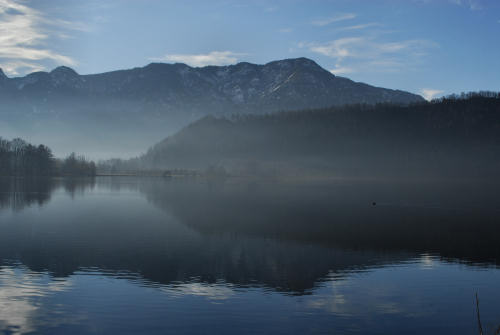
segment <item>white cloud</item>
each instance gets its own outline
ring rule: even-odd
[[[43,19],[43,23],[47,25],[56,27],[59,29],[65,29],[78,31],[85,32],[89,32],[93,30],[91,26],[88,24],[81,22],[76,22],[59,19]],[[93,18],[97,20],[98,22],[99,18]]]
[[[278,32],[283,33],[290,33],[294,30],[291,28],[282,28],[278,30]]]
[[[480,0],[447,0],[450,2],[449,3],[460,6],[464,6],[470,9],[471,10],[479,10],[484,9]]]
[[[39,61],[51,61],[56,64],[75,65],[76,61],[69,57],[61,54],[47,47],[47,40],[50,36],[48,30],[41,27],[48,24],[54,26],[69,25],[69,22],[57,20],[49,20],[42,15],[39,11],[29,7],[22,2],[11,0],[0,0],[0,67],[3,67],[8,74],[19,74],[19,70],[23,68],[40,70],[45,68]]]
[[[303,43],[299,44],[299,48],[306,48],[315,53],[335,59],[336,63],[336,69],[330,70],[334,73],[350,73],[362,71],[379,72],[395,72],[406,68],[410,68],[428,54],[428,50],[437,45],[433,42],[425,40],[381,41],[375,35],[367,36],[345,37],[324,43]]]
[[[356,72],[356,70],[350,67],[345,67],[341,66],[338,64],[336,64],[335,68],[331,69],[330,72],[335,75],[342,75],[351,73]]]
[[[21,75],[20,70],[22,69],[26,69],[28,73],[29,72],[33,72],[45,70],[44,66],[38,64],[21,61],[9,61],[7,62],[3,62],[1,65],[2,70],[6,73],[10,75]]]
[[[369,23],[365,24],[361,24],[344,27],[337,29],[340,31],[359,30],[371,27],[380,26],[380,24],[378,23]]]
[[[469,8],[472,10],[479,10],[483,9],[483,7],[480,2],[476,1],[470,1],[469,4]]]
[[[329,18],[312,21],[311,24],[318,26],[325,26],[335,22],[338,22],[353,19],[357,16],[353,13],[345,13],[347,14],[342,14],[335,16]]]
[[[238,57],[245,54],[235,53],[231,51],[213,51],[206,54],[168,54],[162,57],[158,58],[150,58],[154,61],[169,62],[174,62],[185,63],[191,66],[196,67],[201,67],[209,65],[227,65],[234,64],[238,62]]]
[[[421,95],[427,100],[429,101],[433,99],[435,96],[440,94],[444,92],[445,91],[440,90],[427,88],[424,88],[420,90]]]
[[[327,43],[321,44],[313,44],[309,46],[310,51],[321,54],[328,57],[335,58],[341,60],[346,57],[351,56],[355,56],[352,52],[356,46],[359,46],[365,43],[365,38],[361,37],[350,37],[346,38],[341,38]]]

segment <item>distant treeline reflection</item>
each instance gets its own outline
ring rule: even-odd
[[[53,155],[51,149],[44,145],[35,146],[21,139],[17,138],[10,141],[0,138],[0,176],[94,176],[96,173],[96,167],[94,161],[88,161],[84,156],[78,156],[74,153],[70,154],[66,159],[56,159]]]
[[[20,211],[35,205],[42,206],[46,205],[51,199],[52,193],[57,189],[62,188],[72,197],[76,194],[82,193],[88,189],[92,189],[95,185],[95,178],[91,177],[87,178],[56,178],[34,177],[0,177],[0,209],[10,209],[16,211]]]

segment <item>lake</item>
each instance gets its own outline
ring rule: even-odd
[[[474,294],[479,296],[481,321],[486,333],[492,334],[500,324],[500,201],[497,185],[492,183],[462,182],[314,181],[286,182],[231,179],[219,180],[118,177],[99,177],[92,179],[0,179],[0,334],[452,334],[479,334]]]

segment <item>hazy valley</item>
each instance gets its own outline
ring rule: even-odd
[[[36,72],[23,77],[8,78],[0,72],[0,133],[7,138],[20,137],[31,142],[42,143],[50,147],[59,155],[67,155],[74,150],[94,159],[135,156],[145,151],[148,147],[185,126],[207,115],[222,116],[255,114],[363,103],[369,104],[384,103],[405,104],[424,101],[421,96],[401,91],[379,88],[336,76],[305,57],[271,62],[264,65],[244,63],[228,66],[211,66],[195,68],[182,64],[167,64],[153,63],[144,67],[90,75],[80,75],[68,67],[59,67],[50,72]]]

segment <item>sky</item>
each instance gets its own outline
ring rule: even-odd
[[[404,90],[420,94],[429,99],[454,93],[482,90],[500,91],[500,0],[212,0],[183,1],[153,0],[0,0],[0,67],[8,77],[20,76],[36,71],[49,71],[60,65],[70,66],[82,75],[144,66],[151,62],[184,63],[194,66],[234,64],[243,61],[260,64],[280,59],[302,57],[310,58],[334,74],[373,85]]]

